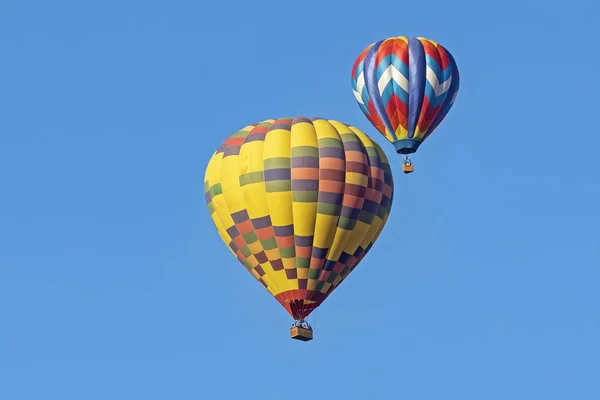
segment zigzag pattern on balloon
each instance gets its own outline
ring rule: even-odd
[[[352,86],[354,95],[359,106],[370,121],[390,142],[394,143],[399,153],[408,154],[416,151],[421,142],[431,134],[447,114],[454,102],[459,86],[459,72],[453,57],[445,48],[433,41],[423,38],[401,36],[380,41],[368,46],[355,61],[352,71]]]

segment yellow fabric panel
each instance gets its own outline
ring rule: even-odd
[[[287,191],[266,193],[266,200],[270,212],[271,220],[274,226],[284,226],[293,224],[292,197],[291,189]],[[277,158],[290,158],[291,151],[290,144],[291,144],[290,131],[282,129],[275,129],[268,132],[266,136],[264,148],[264,159]]]
[[[300,236],[312,236],[315,231],[315,225],[317,206],[316,198],[315,201],[307,202],[293,201],[292,208],[292,219],[294,222],[294,234]],[[308,147],[318,149],[318,143],[315,128],[312,124],[306,123],[301,123],[292,125],[290,139],[291,153],[300,147]],[[292,175],[292,186],[295,178]]]
[[[240,187],[246,211],[251,220],[269,216],[269,211],[266,200],[266,194],[264,180],[260,180],[253,183],[246,183]],[[260,241],[257,241],[248,247],[256,254],[264,251],[267,258],[261,265],[265,271],[264,279],[274,294],[289,290],[284,271],[275,271],[271,262],[280,258],[280,254],[278,248],[265,251]],[[240,148],[239,158],[242,165],[239,181],[242,177],[250,177],[263,172],[263,159],[264,141],[252,141],[250,142],[244,142]]]

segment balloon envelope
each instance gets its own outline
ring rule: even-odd
[[[204,186],[206,201],[213,221],[222,239],[242,264],[283,306],[297,320],[303,320],[330,295],[368,253],[384,226],[391,208],[393,192],[392,174],[386,156],[378,145],[358,129],[336,121],[300,117],[269,120],[248,126],[228,138],[212,156],[206,170]]]
[[[367,47],[355,61],[352,71],[352,86],[355,97],[362,111],[376,128],[395,146],[397,152],[401,154],[410,154],[416,152],[421,143],[433,132],[452,107],[459,88],[459,72],[453,57],[445,48],[433,41],[419,37],[402,37],[384,39]]]

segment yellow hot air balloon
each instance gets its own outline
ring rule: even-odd
[[[386,155],[374,141],[358,129],[333,120],[299,117],[267,120],[244,128],[227,139],[212,156],[207,167],[204,185],[206,200],[213,221],[222,239],[242,264],[281,304],[295,320],[290,334],[294,339],[312,340],[312,329],[304,319],[327,298],[351,272],[368,252],[383,229],[391,208],[393,193],[393,178]]]

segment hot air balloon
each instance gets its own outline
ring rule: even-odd
[[[271,119],[247,126],[227,139],[211,157],[206,170],[204,185],[206,203],[215,226],[222,239],[248,272],[265,287],[295,320],[289,334],[292,338],[305,341],[312,339],[312,330],[306,319],[349,275],[370,250],[384,227],[391,209],[393,190],[391,169],[383,151],[372,139],[356,128],[333,120],[298,118]]]
[[[416,152],[422,142],[426,140],[442,121],[453,105],[459,88],[459,72],[454,59],[450,52],[436,42],[420,37],[408,37],[400,36],[379,41],[368,46],[355,61],[352,71],[352,88],[358,104],[371,123],[392,143],[399,154],[405,155],[404,172],[409,173],[414,170],[408,155]]]

